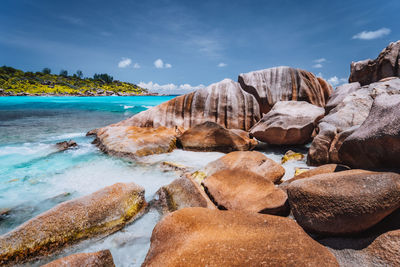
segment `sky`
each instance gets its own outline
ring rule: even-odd
[[[39,71],[48,66],[57,75],[63,68],[71,74],[82,69],[84,76],[92,77],[94,73],[108,73],[118,80],[131,82],[161,93],[183,93],[229,78],[237,81],[238,74],[278,66],[290,66],[307,70],[323,77],[335,86],[347,82],[351,62],[376,57],[389,43],[400,39],[400,0],[342,0],[338,1],[258,0],[239,1],[235,0],[170,1],[143,0],[139,1],[71,0],[67,1],[53,0],[1,0],[0,17],[0,65],[7,65],[27,71]]]

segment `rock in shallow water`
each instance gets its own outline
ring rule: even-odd
[[[324,116],[325,112],[324,108],[315,106],[303,101],[278,101],[268,113],[264,115],[262,119],[250,129],[250,134],[259,140],[270,144],[281,145],[297,145],[304,144],[310,141],[312,133],[318,121]]]
[[[268,158],[263,154],[259,152],[255,151],[235,151],[237,152],[232,152],[206,165],[204,169],[205,174],[209,176],[215,173],[215,172],[227,169],[242,169],[253,172],[257,174],[274,183],[279,182],[285,173],[285,169],[280,165],[274,161]]]
[[[293,181],[287,188],[290,206],[297,222],[306,230],[311,232],[330,235],[353,234],[363,231],[373,226],[395,210],[400,207],[400,175],[393,173],[379,173],[360,170],[350,170],[336,173],[321,174],[304,179]]]
[[[128,223],[136,219],[144,210],[147,205],[145,201],[143,188],[133,183],[126,184],[118,183],[100,190],[90,195],[82,197],[62,203],[51,209],[26,222],[9,233],[0,236],[0,265],[10,265],[27,261],[36,258],[47,255],[64,247],[84,239],[110,234],[120,229]]]
[[[338,266],[336,259],[328,250],[309,237],[293,220],[277,216],[235,211],[223,211],[200,208],[186,208],[168,215],[156,225],[151,238],[151,247],[142,266]]]
[[[79,267],[83,266],[88,267],[115,267],[111,253],[108,249],[96,252],[90,253],[82,253],[70,255],[56,260],[42,266],[43,267]]]
[[[249,137],[248,133],[242,130],[236,129],[227,129],[214,122],[205,122],[191,128],[178,137],[178,141],[184,150],[201,151],[217,151],[226,153],[238,150],[251,150],[257,145],[257,141]]]
[[[255,96],[260,106],[261,112],[265,114],[279,101],[286,101],[290,100],[297,101],[306,101],[320,107],[324,107],[332,91],[332,87],[327,82],[320,78],[318,78],[311,73],[304,70],[296,69],[289,67],[274,67],[276,68],[271,68],[247,73],[239,75],[238,80],[242,88],[249,93]]]

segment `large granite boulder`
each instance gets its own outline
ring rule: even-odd
[[[366,258],[368,263],[372,266],[400,266],[400,230],[394,230],[385,233],[376,238],[369,246],[361,251],[362,258]]]
[[[137,157],[170,152],[176,148],[176,136],[180,133],[176,129],[161,127],[156,128],[148,127],[120,126],[108,126],[99,129],[95,132],[96,136],[94,143],[104,152],[116,156],[133,158]]]
[[[214,122],[205,122],[195,126],[185,131],[183,134],[178,137],[178,143],[184,150],[201,151],[217,151],[226,153],[238,150],[241,151],[252,150],[257,144],[257,140],[250,138],[248,133],[239,129],[228,129]]]
[[[82,197],[62,203],[51,209],[26,222],[12,231],[0,236],[0,265],[12,265],[50,254],[66,246],[88,238],[107,235],[116,231],[133,221],[144,212],[146,205],[143,188],[133,183],[124,184],[118,183],[100,190],[90,195]]]
[[[295,181],[289,184],[287,191],[291,208],[296,221],[306,230],[312,232],[322,234],[333,235],[352,234],[361,232],[375,225],[388,215],[400,207],[400,175],[393,173],[380,173],[357,170],[350,170],[337,173],[322,174]]]
[[[167,185],[162,187],[157,191],[158,199],[158,203],[161,209],[164,214],[188,207],[202,207],[206,208],[215,209],[215,206],[208,197],[204,191],[196,182],[191,179],[190,175],[184,176],[175,180],[171,183]]]
[[[356,82],[352,82],[354,83],[344,84],[342,85],[337,87],[333,92],[329,98],[329,99],[325,107],[325,109],[327,113],[338,105],[350,94],[356,91],[361,88],[361,87],[360,83]]]
[[[56,260],[42,266],[43,267],[79,267],[83,266],[90,267],[115,267],[111,253],[108,249],[96,252],[90,253],[85,253],[73,254]]]
[[[309,165],[320,165],[330,163],[341,163],[339,156],[337,155],[344,140],[354,132],[367,118],[375,98],[380,95],[391,95],[400,94],[400,78],[394,78],[364,86],[348,95],[336,106],[330,110],[329,114],[320,120],[317,129],[318,134],[314,138],[310,147],[307,160]]]
[[[255,173],[274,183],[279,182],[285,173],[285,169],[281,165],[270,159],[263,154],[259,152],[255,151],[235,151],[237,152],[232,152],[206,165],[204,169],[205,174],[209,176],[219,171],[227,169],[242,169],[250,171]]]
[[[278,101],[268,113],[264,115],[262,119],[253,126],[250,130],[250,134],[259,140],[270,144],[281,145],[293,145],[304,144],[310,141],[315,127],[320,119],[324,116],[325,112],[324,108],[313,105],[303,101]]]
[[[381,95],[376,98],[368,116],[364,123],[349,136],[344,141],[339,151],[339,157],[342,162],[354,168],[377,169],[383,168],[394,169],[400,169],[400,95]]]
[[[216,122],[226,128],[248,130],[260,119],[260,112],[258,104],[255,98],[250,94],[242,90],[239,84],[229,79],[226,79],[220,82],[212,84],[205,88],[197,90],[191,93],[180,96],[142,112],[130,118],[116,124],[118,126],[157,127],[163,126],[170,128],[177,126],[187,129],[195,125],[208,121]]]
[[[332,91],[332,87],[325,81],[321,78],[318,78],[310,72],[304,70],[287,67],[274,67],[276,68],[271,68],[247,73],[239,75],[238,80],[242,88],[247,92],[255,96],[260,106],[261,112],[265,114],[271,109],[276,102],[281,101],[287,101],[291,100],[296,101],[306,101],[317,106],[324,107]]]
[[[400,41],[390,43],[386,48],[382,50],[378,57],[374,60],[369,59],[357,62],[351,62],[351,71],[349,79],[349,82],[358,82],[362,85],[366,85],[371,83],[376,82],[384,78],[391,77],[400,77]]]
[[[212,210],[201,208],[187,208],[169,214],[156,225],[151,238],[151,247],[142,266],[281,266],[338,266],[336,259],[331,252],[308,236],[292,219],[276,216],[236,211],[228,211]]]
[[[239,210],[277,215],[288,215],[289,211],[287,201],[287,194],[283,191],[275,186],[271,181],[253,172],[242,169],[234,169],[230,170],[224,170],[217,172],[203,180],[202,184],[204,189],[213,201],[220,209],[235,210]]]

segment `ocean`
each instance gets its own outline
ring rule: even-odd
[[[172,96],[142,96],[120,97],[0,97],[0,235],[9,231],[26,221],[60,203],[77,197],[89,194],[106,186],[119,182],[134,182],[144,187],[147,202],[152,200],[160,187],[169,183],[180,176],[177,172],[164,170],[160,167],[162,161],[172,161],[188,166],[195,170],[202,168],[209,162],[224,155],[218,152],[193,152],[176,150],[171,153],[144,157],[137,161],[130,161],[109,156],[102,153],[92,144],[93,138],[85,135],[89,130],[108,125],[130,117],[135,114],[173,98]],[[103,249],[110,249],[114,259],[116,266],[140,266],[143,261],[149,247],[151,233],[160,216],[156,210],[150,210],[148,213],[122,230],[105,238],[88,240],[68,248],[52,258],[36,262],[33,266],[38,266],[56,258],[78,252],[91,252]],[[74,139],[78,144],[77,148],[57,153],[55,143]],[[293,177],[294,167],[305,167],[305,161],[301,162],[289,162],[283,165],[287,171],[285,178]],[[272,148],[264,152],[268,157],[279,162],[284,150]]]

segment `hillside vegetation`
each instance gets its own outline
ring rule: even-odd
[[[4,66],[0,68],[0,94],[5,95],[85,95],[89,96],[94,95],[140,95],[148,93],[147,89],[142,88],[132,83],[118,81],[113,79],[113,77],[107,74],[96,74],[91,78],[83,77],[82,71],[78,71],[72,75],[68,75],[68,71],[62,70],[59,75],[51,74],[51,70],[46,68],[39,72],[26,72],[10,67]]]

